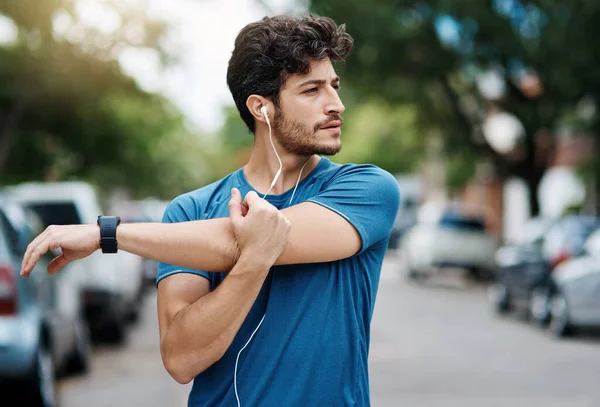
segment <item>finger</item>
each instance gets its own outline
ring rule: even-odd
[[[21,274],[24,277],[28,277],[41,257],[43,255],[49,251],[49,250],[58,248],[60,246],[59,242],[49,237],[46,240],[38,244],[31,252],[31,254],[27,264],[26,264],[25,268]]]
[[[36,264],[44,253],[47,252],[47,246],[44,241],[33,248],[30,253],[26,262],[24,262],[24,266],[21,272],[21,276],[26,278],[29,276]]]
[[[241,206],[242,216],[245,217],[247,215],[248,211],[248,207],[246,203],[242,203]]]
[[[261,201],[261,200],[257,193],[253,191],[249,191],[246,195],[243,203],[250,209],[256,203]]]
[[[235,221],[244,216],[243,212],[241,199],[241,195],[238,189],[232,188],[231,192],[231,196],[228,207],[229,208],[230,220]]]
[[[70,262],[64,255],[65,254],[60,254],[60,255],[54,258],[48,265],[47,269],[49,274],[54,274],[61,270],[62,268]]]
[[[26,268],[29,263],[32,253],[36,249],[38,245],[46,239],[49,233],[49,229],[47,229],[36,237],[28,246],[23,258],[21,270],[21,274],[24,278],[29,274],[30,270],[26,273]]]

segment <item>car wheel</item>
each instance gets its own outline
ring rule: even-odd
[[[565,296],[561,292],[552,297],[550,311],[550,326],[549,326],[551,334],[556,337],[564,337],[570,335],[572,332],[572,328],[569,323],[568,312],[568,303]]]
[[[26,405],[46,407],[53,407],[57,406],[57,394],[55,382],[55,374],[54,363],[50,352],[47,347],[42,345],[38,351],[35,370],[32,373],[29,384],[30,391],[28,395],[30,396],[30,404]]]
[[[76,322],[74,333],[75,337],[74,340],[75,346],[66,366],[66,372],[69,374],[83,374],[89,371],[91,359],[91,353],[90,330],[88,324],[84,321],[80,320]]]
[[[533,322],[537,325],[544,326],[549,322],[550,318],[551,310],[551,298],[550,294],[547,289],[543,288],[537,288],[533,290],[530,296],[529,303],[529,312]]]
[[[507,313],[510,309],[510,301],[508,289],[504,284],[496,282],[488,285],[487,294],[490,302],[492,306],[495,313],[502,315]]]

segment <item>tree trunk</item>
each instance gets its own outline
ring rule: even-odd
[[[540,207],[538,199],[537,191],[542,177],[537,174],[528,174],[525,180],[529,190],[529,200],[530,212],[532,217],[539,215],[540,211]]]

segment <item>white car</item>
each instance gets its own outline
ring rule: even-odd
[[[498,245],[498,240],[487,232],[483,220],[477,217],[464,215],[454,211],[445,211],[438,216],[420,221],[407,233],[401,245],[409,278],[415,278],[427,275],[446,267],[455,267],[467,269],[473,277],[478,278],[489,275],[494,265],[494,255]]]
[[[116,254],[103,254],[98,251],[88,257],[71,263],[69,277],[75,279],[79,287],[85,315],[89,323],[93,336],[106,338],[116,342],[121,342],[125,339],[127,322],[136,318],[139,310],[139,301],[143,292],[142,257],[121,251]],[[88,224],[96,224],[98,216],[103,214],[95,191],[91,185],[83,182],[60,182],[56,183],[26,183],[9,188],[13,198],[34,211],[42,220],[45,225]]]
[[[556,267],[551,276],[557,291],[551,296],[550,323],[550,330],[555,336],[560,337],[573,333],[575,328],[582,327],[600,328],[600,228],[588,238],[585,244],[585,254],[562,263]]]

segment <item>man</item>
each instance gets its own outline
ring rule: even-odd
[[[217,182],[176,198],[168,207],[162,224],[122,224],[115,230],[119,249],[161,261],[157,278],[161,352],[166,369],[180,384],[195,380],[189,399],[189,406],[366,406],[370,404],[367,366],[370,325],[381,267],[399,202],[398,186],[391,174],[371,165],[338,165],[319,155],[335,155],[341,148],[340,136],[344,107],[338,95],[340,83],[331,62],[343,60],[352,49],[352,38],[329,18],[279,16],[247,25],[238,35],[226,77],[240,115],[256,139],[248,164]],[[31,244],[25,257],[22,273],[26,277],[42,252],[60,247],[62,252],[49,267],[49,272],[55,273],[68,262],[88,255],[99,248],[98,227],[94,225],[50,227]]]

